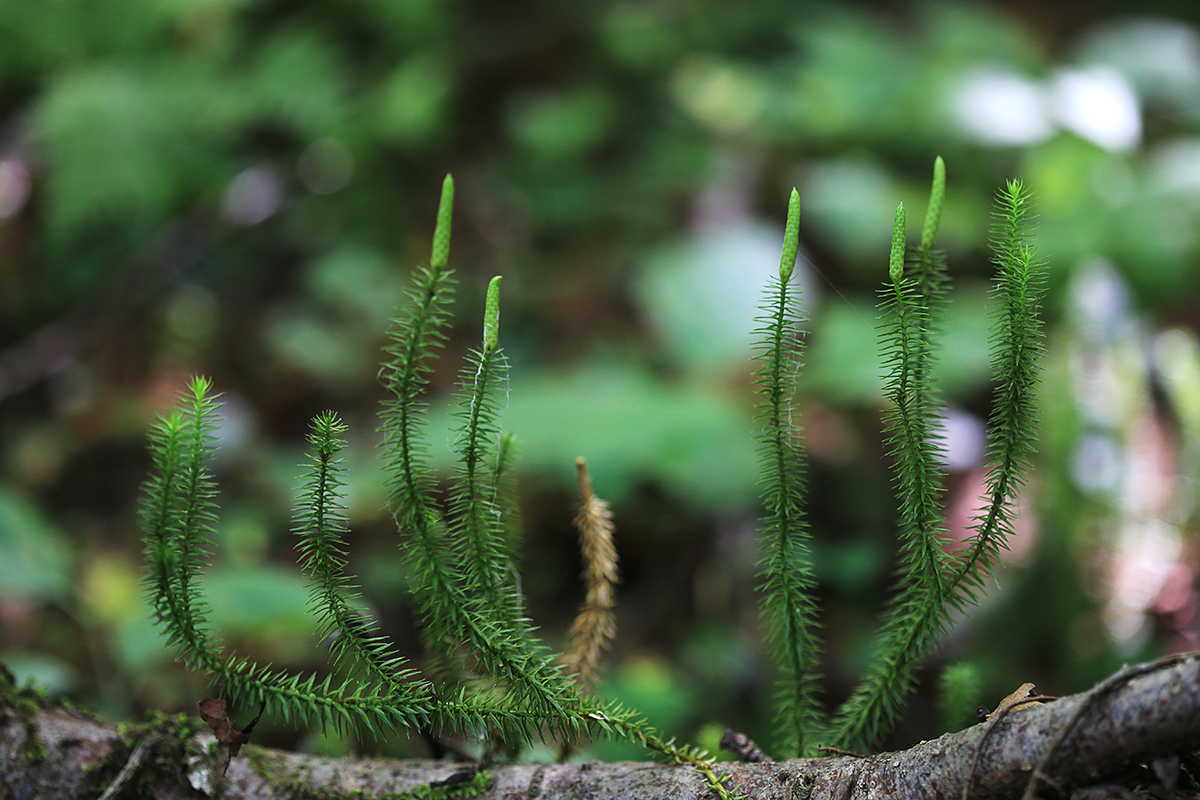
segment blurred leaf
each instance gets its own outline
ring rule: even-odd
[[[663,246],[649,252],[635,288],[659,334],[677,363],[689,371],[719,375],[744,370],[752,357],[754,319],[762,314],[763,288],[778,271],[783,229],[747,220],[716,226],[678,243]],[[801,261],[793,278],[798,285],[808,275]],[[804,307],[811,307],[811,296],[802,298]]]
[[[910,108],[905,103],[915,67],[915,50],[888,28],[886,22],[865,11],[856,11],[849,7],[834,7],[794,26],[799,53],[805,53],[795,76],[794,94],[789,98],[793,118],[808,136],[824,140],[849,137],[861,139],[907,128],[912,120]]]
[[[117,13],[105,0],[76,0],[48,3],[28,3],[21,0],[0,0],[0,18],[5,22],[0,27],[0,77],[9,77],[24,71],[53,71],[66,65],[152,51],[157,44],[166,43],[170,16],[164,2],[141,3],[129,13]]]
[[[71,555],[63,535],[30,501],[8,489],[0,487],[0,596],[8,595],[33,599],[63,599],[68,596],[73,585]]]
[[[834,588],[846,596],[865,596],[885,578],[893,556],[888,543],[878,538],[858,538],[843,540],[816,539],[812,545],[813,557],[821,582]]]
[[[639,710],[651,726],[671,737],[678,735],[694,708],[692,692],[680,682],[678,673],[667,664],[654,658],[639,658],[623,663],[615,674],[597,688],[597,694],[604,698]],[[637,760],[645,757],[637,745],[606,738],[595,741],[591,748],[599,759],[606,761]]]
[[[92,617],[102,624],[110,624],[132,617],[144,616],[146,608],[142,599],[142,577],[139,567],[131,560],[116,553],[101,552],[92,555],[87,562],[80,583],[80,595]]]
[[[937,354],[933,373],[938,384],[949,399],[966,396],[986,385],[991,377],[989,334],[991,327],[992,298],[987,286],[956,279],[952,284],[943,322],[943,345]]]
[[[450,122],[449,107],[454,95],[454,77],[445,54],[430,48],[413,54],[397,67],[383,80],[376,95],[368,105],[377,134],[389,143],[411,146],[423,145],[438,136]]]
[[[806,364],[800,379],[805,392],[818,395],[826,402],[878,404],[882,395],[881,363],[877,343],[877,327],[876,308],[855,298],[853,302],[835,298],[829,300],[815,321],[813,331],[807,340]]]
[[[1194,295],[1197,284],[1196,255],[1200,248],[1200,232],[1194,223],[1200,213],[1200,196],[1151,195],[1139,197],[1114,215],[1109,227],[1114,240],[1108,252],[1119,262],[1126,276],[1142,300],[1160,308],[1169,308],[1187,304]]]
[[[1159,335],[1154,344],[1154,356],[1159,366],[1163,390],[1187,440],[1191,443],[1200,442],[1200,343],[1192,331],[1181,328],[1173,328]]]
[[[308,268],[307,283],[314,296],[369,331],[371,336],[376,336],[385,329],[399,299],[403,297],[404,280],[391,259],[377,249],[352,243],[343,243],[312,263]]]
[[[12,672],[17,686],[31,686],[46,691],[51,697],[63,694],[76,687],[78,677],[71,667],[59,659],[39,653],[19,652],[3,653],[3,664]]]
[[[932,59],[940,69],[952,76],[972,64],[1007,64],[1025,71],[1034,72],[1041,70],[1045,64],[1044,48],[1035,33],[999,6],[943,2],[932,2],[924,5],[921,12],[926,25],[924,42],[930,49]]]
[[[168,73],[145,71],[108,65],[58,74],[39,104],[37,122],[44,138],[49,170],[48,224],[55,235],[70,238],[86,224],[128,215],[144,225],[163,220],[187,189],[194,189],[214,167],[213,136],[204,117],[194,114],[198,98],[180,92]]]
[[[149,617],[146,613],[138,613],[123,620],[109,631],[109,645],[118,663],[123,670],[131,674],[143,673],[156,665],[173,664],[172,651],[164,646],[162,632]]]
[[[460,5],[437,0],[338,0],[337,6],[346,19],[361,15],[362,24],[375,36],[381,37],[395,52],[425,45],[431,41],[451,39],[454,32],[450,26],[464,11]]]
[[[373,371],[376,353],[365,348],[362,342],[347,336],[341,327],[304,310],[280,307],[273,310],[264,321],[263,333],[273,350],[291,365],[324,380],[334,382],[354,382]]]
[[[282,125],[295,134],[310,138],[316,138],[327,133],[345,115],[344,100],[346,93],[343,55],[335,45],[316,29],[304,28],[286,28],[257,43],[254,49],[254,65],[248,72],[247,88],[256,118]]]
[[[898,190],[884,166],[873,160],[861,159],[839,159],[814,163],[809,169],[800,189],[804,202],[805,229],[819,235],[824,243],[839,253],[852,264],[874,263],[884,265],[891,235],[890,221],[894,214]]]
[[[607,3],[605,14],[598,29],[600,42],[607,50],[616,64],[639,71],[646,71],[672,63],[686,36],[677,26],[667,6],[634,2]]]
[[[202,597],[211,609],[210,621],[218,634],[253,636],[307,636],[310,646],[313,623],[307,612],[309,592],[307,584],[301,572],[280,566],[217,567],[204,574],[201,584]]]
[[[730,631],[726,620],[719,618],[697,626],[691,630],[680,648],[680,656],[690,673],[705,681],[707,686],[727,697],[737,691],[757,670],[758,643],[744,631]]]
[[[1143,17],[1106,20],[1083,34],[1075,48],[1077,61],[1086,64],[1102,64],[1116,68],[1133,82],[1141,95],[1167,103],[1192,123],[1200,121],[1200,37],[1194,25],[1179,19]]]
[[[831,297],[817,318],[808,341],[806,364],[800,378],[806,392],[818,396],[825,402],[877,405],[882,402],[882,383],[878,336],[878,310],[856,300]],[[988,340],[990,299],[987,288],[961,280],[951,286],[950,298],[943,321],[944,346],[937,354],[934,373],[941,388],[951,397],[965,395],[985,384],[990,376]]]
[[[272,564],[247,566],[222,564],[203,575],[201,582],[202,599],[210,606],[209,622],[214,632],[235,652],[254,655],[262,661],[289,662],[311,661],[325,664],[327,654],[314,634],[316,624],[308,609],[309,585],[302,572],[293,564],[285,566]],[[136,648],[138,640],[131,635],[124,645]]]
[[[753,505],[757,493],[750,410],[706,385],[673,385],[659,381],[624,362],[598,363],[577,371],[549,371],[513,376],[509,407],[502,412],[504,429],[517,435],[523,469],[561,479],[563,486],[574,486],[573,462],[580,455],[586,457],[599,493],[616,505],[640,480],[657,480],[686,498],[697,510]],[[432,455],[447,469],[451,460],[443,441],[452,448],[444,404],[432,421]]]
[[[155,4],[165,12],[179,16],[196,15],[212,15],[227,14],[257,4],[261,4],[263,0],[155,0]]]
[[[751,65],[720,61],[705,57],[695,57],[684,61],[673,73],[672,87],[678,102],[697,121],[721,135],[746,135],[755,129],[767,107],[770,88],[760,70]]]
[[[515,137],[528,151],[531,157],[552,162],[581,158],[602,143],[615,122],[617,106],[616,100],[608,88],[597,84],[590,84],[559,91],[530,92],[516,96],[509,109],[509,127]]]
[[[1057,214],[1076,219],[1096,202],[1096,177],[1098,169],[1111,158],[1110,154],[1093,143],[1070,134],[1061,134],[1028,155],[1026,169],[1026,178],[1032,186],[1037,186],[1036,199],[1040,207],[1054,209]]]
[[[222,508],[222,523],[214,538],[214,544],[226,564],[235,567],[251,567],[262,564],[268,554],[274,520],[267,504],[261,501],[254,503],[244,503],[227,499]],[[299,475],[291,486],[300,486]],[[291,544],[285,537],[284,546]]]

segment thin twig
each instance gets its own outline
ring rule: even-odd
[[[817,748],[818,751],[830,753],[843,756],[858,758],[867,758],[868,756],[860,753],[831,746],[826,746],[822,745]]]
[[[100,796],[97,800],[114,800],[133,776],[153,744],[155,744],[159,738],[157,734],[151,733],[146,735],[141,739],[120,771],[106,790]]]

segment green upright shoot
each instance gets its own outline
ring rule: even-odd
[[[776,715],[781,749],[789,755],[800,755],[811,740],[818,717],[815,710],[820,644],[815,630],[817,610],[813,593],[815,584],[809,547],[810,534],[804,511],[804,457],[792,406],[802,354],[798,328],[802,320],[796,286],[791,282],[799,241],[800,200],[794,188],[789,200],[783,250],[778,277],[769,287],[755,336],[760,366],[755,375],[761,400],[759,411],[759,459],[764,511],[761,536],[760,588],[767,635],[778,670]]]
[[[311,450],[294,526],[319,638],[329,646],[333,674],[300,676],[227,653],[208,628],[199,586],[218,522],[215,481],[210,471],[220,407],[209,380],[196,377],[149,434],[153,471],[145,486],[141,515],[148,567],[144,588],[152,611],[180,662],[209,675],[220,693],[305,725],[381,737],[412,728],[453,729],[493,747],[515,748],[533,740],[603,734],[630,740],[665,758],[697,769],[717,796],[730,797],[703,751],[678,746],[649,727],[635,712],[581,693],[559,657],[539,639],[526,615],[515,564],[516,504],[510,481],[515,449],[500,422],[508,391],[508,366],[499,337],[499,276],[488,285],[480,344],[462,368],[455,406],[455,469],[446,503],[428,455],[426,392],[447,335],[456,282],[448,265],[454,183],[445,178],[428,267],[419,269],[392,323],[380,376],[389,396],[380,413],[385,490],[427,651],[422,675],[385,639],[364,609],[356,579],[347,573],[345,475],[340,456],[347,428],[333,411],[316,415],[309,436]],[[945,193],[945,167],[939,157],[919,245],[906,259],[904,210],[898,208],[881,304],[888,445],[898,497],[898,564],[872,667],[859,686],[831,718],[821,712],[818,697],[821,646],[805,492],[805,464],[796,404],[802,357],[800,296],[792,277],[799,247],[799,195],[791,192],[779,273],[768,287],[756,327],[759,456],[763,509],[759,574],[763,621],[776,669],[776,718],[782,755],[812,755],[821,744],[860,750],[872,747],[894,726],[916,681],[917,668],[937,645],[949,625],[949,612],[973,603],[1012,531],[1013,507],[1033,450],[1034,392],[1041,349],[1039,312],[1045,269],[1029,244],[1030,202],[1024,186],[1012,181],[999,193],[993,242],[997,275],[992,345],[996,390],[992,415],[988,496],[968,544],[948,553],[941,508],[942,480],[938,459],[941,400],[932,376],[948,282],[944,259],[934,245]]]

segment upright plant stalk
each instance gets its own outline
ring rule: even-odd
[[[426,419],[427,405],[422,398],[432,369],[431,363],[444,344],[454,289],[454,282],[448,266],[454,187],[453,179],[448,175],[444,181],[436,222],[430,267],[420,270],[408,295],[410,307],[407,313],[398,316],[390,331],[385,363],[380,371],[382,380],[393,396],[384,406],[382,414],[384,438],[380,445],[385,461],[385,480],[390,506],[400,528],[412,528],[424,536],[432,535],[434,475],[426,460],[427,445],[420,436]]]
[[[916,346],[922,350],[914,370],[913,383],[918,393],[929,393],[919,401],[924,408],[935,409],[940,406],[940,396],[932,381],[919,370],[932,368],[936,349],[942,335],[942,318],[946,303],[946,295],[949,282],[944,253],[934,246],[944,203],[946,173],[943,159],[939,156],[935,160],[929,201],[922,229],[919,246],[911,256],[908,272],[915,282],[919,305],[926,310],[925,319],[926,330],[916,335]]]
[[[755,375],[758,386],[760,431],[758,445],[764,514],[759,538],[761,557],[759,572],[763,616],[771,649],[780,673],[777,692],[777,727],[784,752],[792,756],[804,753],[817,722],[814,697],[818,683],[816,671],[820,648],[816,631],[815,584],[808,545],[810,534],[803,510],[804,462],[799,429],[793,418],[791,405],[802,352],[798,334],[801,317],[795,289],[790,282],[798,249],[800,208],[798,193],[793,189],[790,198],[779,274],[767,293],[755,338],[760,366]]]
[[[335,413],[328,411],[317,416],[312,423],[309,475],[298,505],[294,530],[299,538],[298,547],[303,568],[310,578],[310,606],[319,619],[318,638],[329,643],[334,665],[353,673],[359,673],[384,688],[387,693],[413,707],[412,724],[426,723],[431,696],[427,682],[416,680],[416,671],[405,666],[406,659],[393,651],[387,639],[378,633],[378,624],[354,603],[362,598],[359,588],[345,572],[346,563],[345,538],[347,523],[344,502],[344,469],[338,456],[344,445],[345,425]]]
[[[218,404],[207,379],[194,377],[181,397],[178,409],[159,420],[151,434],[152,475],[145,485],[142,518],[151,568],[146,582],[151,602],[180,661],[209,675],[230,697],[264,705],[287,720],[296,719],[336,729],[401,730],[422,712],[396,697],[383,698],[371,685],[289,675],[232,655],[226,657],[207,629],[205,608],[199,600],[195,581],[208,553],[208,539],[216,528],[215,484],[206,464],[213,454]]]
[[[421,435],[426,407],[423,398],[431,361],[442,345],[454,285],[448,268],[453,184],[448,176],[443,188],[430,267],[422,272],[409,296],[409,307],[399,314],[390,335],[383,381],[392,394],[383,411],[383,444],[389,504],[403,537],[403,552],[422,617],[427,645],[451,658],[460,647],[467,646],[487,672],[519,690],[502,709],[523,709],[544,722],[564,725],[575,735],[583,721],[561,709],[570,693],[543,664],[550,661],[526,637],[529,628],[513,629],[511,618],[502,620],[489,614],[495,609],[478,590],[492,583],[494,562],[487,561],[498,528],[482,487],[488,435],[499,430],[495,421],[494,376],[503,366],[496,350],[498,303],[494,288],[489,299],[483,350],[477,355],[475,377],[463,381],[469,396],[460,462],[460,487],[454,500],[455,522],[448,524],[433,499],[434,475],[427,463]]]
[[[177,658],[192,668],[209,671],[221,664],[219,643],[212,641],[205,627],[207,609],[200,598],[195,579],[210,550],[215,527],[215,484],[206,464],[213,454],[218,400],[211,393],[211,382],[203,378],[191,379],[177,409],[162,418],[153,426],[149,440],[154,469],[144,487],[142,518],[151,570],[146,582],[152,608],[165,628],[170,643],[176,647]]]
[[[869,670],[859,687],[839,710],[833,729],[835,745],[852,749],[868,749],[893,727],[916,680],[915,670],[919,662],[941,638],[948,620],[946,596],[949,560],[943,549],[944,530],[941,519],[941,478],[936,455],[938,408],[933,404],[937,394],[930,384],[932,341],[931,305],[923,294],[930,291],[928,272],[914,277],[905,276],[905,216],[902,204],[896,212],[889,266],[889,281],[883,292],[884,322],[880,338],[888,371],[884,389],[892,407],[887,419],[889,451],[894,465],[896,490],[900,501],[900,565],[880,634],[880,643]],[[922,251],[928,251],[923,236]],[[941,204],[930,202],[931,210]]]
[[[989,421],[990,462],[987,505],[978,517],[974,536],[965,548],[948,557],[942,547],[938,503],[940,491],[934,455],[936,398],[930,379],[931,335],[939,326],[929,315],[941,308],[944,277],[940,256],[932,247],[944,188],[944,167],[938,162],[920,249],[912,265],[913,277],[905,278],[898,259],[903,233],[894,236],[887,303],[890,323],[882,336],[892,370],[887,387],[894,408],[890,419],[891,441],[901,504],[901,574],[885,621],[881,647],[865,680],[838,712],[833,739],[841,747],[868,749],[891,729],[914,682],[914,667],[938,642],[947,624],[949,608],[963,610],[972,603],[1010,534],[1012,506],[1032,453],[1035,424],[1034,398],[1041,347],[1039,311],[1045,269],[1028,244],[1029,196],[1020,182],[1011,182],[999,193],[992,241],[997,269],[996,318],[991,336],[993,368],[997,386],[993,413]]]
[[[510,565],[516,561],[517,547],[521,539],[521,521],[517,483],[514,467],[518,457],[519,449],[513,434],[502,431],[496,454],[494,476],[495,507],[500,519],[500,528],[503,539],[503,548]]]
[[[360,597],[357,587],[345,573],[345,514],[342,493],[343,469],[337,456],[343,446],[344,423],[332,412],[325,412],[314,419],[309,439],[313,450],[308,480],[298,508],[296,532],[301,538],[299,546],[303,565],[312,582],[311,605],[321,622],[320,637],[330,643],[334,663],[378,686],[389,705],[406,710],[405,725],[456,729],[470,735],[496,730],[508,740],[519,741],[532,736],[540,721],[529,714],[478,697],[458,694],[435,698],[432,686],[405,665],[405,659],[394,652],[388,640],[378,634],[378,625],[352,604]],[[365,729],[378,736],[370,717],[359,715]]]
[[[496,568],[496,555],[503,552],[503,528],[496,499],[505,461],[496,413],[498,375],[506,370],[498,341],[499,323],[498,278],[491,282],[486,303],[482,347],[464,373],[459,482],[455,523],[447,525],[429,498],[430,472],[416,460],[421,451],[415,442],[421,416],[416,413],[432,344],[440,342],[440,311],[447,299],[444,255],[449,245],[449,212],[444,191],[438,229],[430,274],[413,295],[415,310],[394,332],[389,384],[394,396],[385,411],[385,450],[392,458],[388,476],[393,513],[409,541],[405,551],[425,625],[427,641],[449,652],[465,646],[485,673],[505,687],[500,707],[539,720],[564,739],[574,739],[595,728],[636,742],[677,762],[695,766],[721,798],[729,797],[703,752],[677,747],[628,711],[579,694],[547,648],[534,637],[531,624],[523,616],[515,585],[501,586],[507,567]],[[465,688],[459,688],[453,699],[466,702]],[[486,463],[494,459],[495,467],[487,477]],[[499,603],[488,603],[489,596],[499,597]],[[437,241],[444,242],[439,260]],[[486,485],[492,496],[478,490]]]
[[[496,412],[500,380],[506,369],[499,347],[498,279],[491,282],[486,303],[482,347],[464,371],[459,433],[460,463],[454,521],[448,524],[431,499],[433,480],[418,439],[424,415],[421,399],[432,354],[440,346],[451,290],[446,258],[449,246],[451,181],[447,179],[439,212],[432,263],[410,295],[410,307],[393,329],[384,376],[393,397],[383,410],[389,503],[405,540],[404,553],[424,623],[427,644],[449,654],[466,647],[480,670],[505,687],[496,707],[509,714],[546,725],[563,738],[577,738],[594,727],[639,743],[678,762],[696,765],[721,796],[726,796],[703,753],[674,746],[628,711],[580,696],[573,682],[564,676],[549,650],[534,637],[514,585],[505,579],[512,568],[495,559],[504,552],[504,535],[496,497],[505,462]],[[465,687],[449,690],[455,703],[468,702]],[[432,711],[436,716],[446,705],[438,702]]]
[[[451,507],[454,520],[451,531],[467,569],[466,593],[485,601],[496,615],[503,617],[516,626],[523,612],[514,579],[515,574],[499,496],[501,468],[499,406],[506,399],[508,371],[507,361],[498,345],[499,306],[498,292],[500,279],[497,275],[489,284],[486,303],[482,347],[469,355],[461,380],[457,416],[460,421],[457,478]]]
[[[992,241],[997,277],[993,295],[997,302],[991,335],[994,390],[993,408],[989,421],[989,471],[987,481],[987,505],[978,515],[971,541],[957,556],[957,570],[953,580],[961,604],[973,600],[983,584],[983,577],[992,571],[1011,533],[1015,498],[1024,483],[1034,445],[1037,420],[1035,399],[1043,348],[1041,331],[1040,308],[1045,289],[1046,267],[1028,241],[1032,217],[1030,193],[1019,180],[1013,180],[998,192]]]
[[[400,528],[409,540],[405,550],[423,617],[427,642],[453,661],[459,648],[467,648],[479,668],[506,687],[509,707],[525,709],[552,726],[563,726],[566,734],[577,735],[585,721],[578,713],[578,698],[572,688],[560,678],[547,649],[533,639],[531,626],[521,614],[521,605],[505,559],[504,537],[495,497],[495,483],[487,465],[494,462],[500,430],[496,414],[497,378],[504,373],[503,357],[498,350],[498,284],[493,281],[485,313],[483,345],[464,372],[460,402],[459,463],[457,485],[451,505],[453,516],[449,523],[429,504],[420,518],[396,508],[397,520],[411,519],[418,524]]]

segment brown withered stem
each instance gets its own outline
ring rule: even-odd
[[[603,652],[615,636],[615,586],[618,580],[617,555],[613,538],[615,527],[608,503],[594,495],[585,459],[576,459],[581,505],[574,522],[579,534],[583,567],[582,576],[586,590],[585,599],[568,631],[564,662],[575,675],[580,685],[587,686],[597,672]]]

